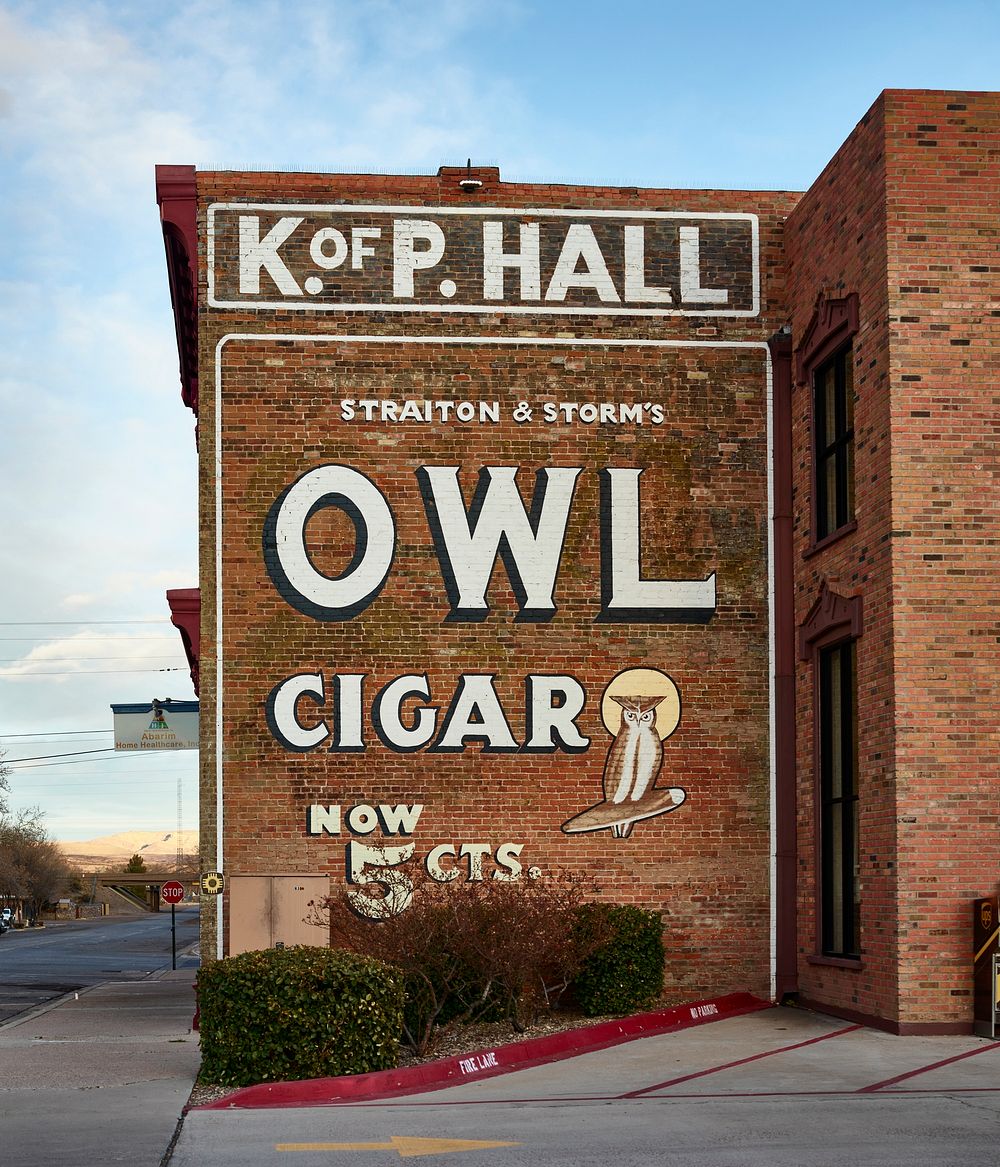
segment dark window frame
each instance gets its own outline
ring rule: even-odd
[[[816,544],[835,535],[854,520],[854,421],[853,396],[853,345],[849,342],[815,369],[812,377],[813,391],[813,534]]]
[[[820,875],[817,903],[819,914],[819,950],[822,956],[860,960],[858,813],[857,687],[856,640],[849,639],[819,648],[816,655],[817,729],[819,744],[817,797],[819,813],[818,842]]]
[[[859,297],[855,292],[841,298],[820,297],[794,357],[794,379],[797,386],[808,387],[811,395],[810,410],[812,426],[810,513],[810,544],[804,555],[811,556],[856,529],[854,513],[854,469],[853,378],[854,338],[859,328]],[[831,440],[824,442],[821,450],[821,422],[826,410],[821,413],[817,399],[818,387],[824,374],[830,369],[834,369],[841,396],[836,413],[840,422]],[[825,487],[821,485],[821,460],[824,469],[831,457],[837,470],[836,490],[840,500],[833,525],[827,525],[825,505],[821,510],[821,494],[825,498]]]
[[[808,962],[852,968],[862,968],[861,909],[855,906],[859,877],[856,858],[859,853],[860,817],[860,786],[858,712],[859,677],[857,643],[863,632],[863,607],[861,596],[842,596],[832,591],[824,581],[819,596],[799,629],[799,658],[812,664],[813,692],[814,855],[815,867],[815,949]],[[838,901],[831,878],[833,856],[829,854],[829,825],[825,805],[825,795],[830,773],[826,738],[831,721],[823,683],[823,668],[833,657],[830,652],[851,648],[850,740],[849,744],[852,793],[852,832],[849,849],[841,838],[840,871],[845,874],[844,853],[850,850],[850,878],[841,884],[839,900],[841,911],[848,907],[840,921],[841,934],[847,937],[848,943],[836,944],[831,933],[831,915]],[[841,720],[841,751],[848,736],[842,715]]]

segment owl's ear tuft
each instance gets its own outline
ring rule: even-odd
[[[665,695],[659,696],[650,696],[638,699],[636,700],[641,712],[645,712],[656,709],[665,699]]]
[[[641,712],[643,698],[639,697],[626,695],[620,696],[611,695],[611,699],[621,706],[625,710],[635,713]]]

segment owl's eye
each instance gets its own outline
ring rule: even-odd
[[[653,719],[653,715],[652,711],[648,711],[643,713],[641,718],[644,723],[650,723]]]
[[[630,723],[634,723],[636,719],[636,715],[632,712],[626,710],[624,713],[624,717],[626,721]]]

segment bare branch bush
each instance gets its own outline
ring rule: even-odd
[[[439,1039],[458,1026],[488,1018],[506,1018],[518,1032],[534,1021],[540,1010],[554,1008],[588,955],[608,939],[599,926],[584,928],[578,924],[578,908],[597,894],[599,888],[579,873],[558,871],[538,879],[437,882],[420,869],[412,873],[413,896],[408,909],[378,922],[358,916],[352,908],[346,890],[313,905],[311,923],[329,928],[330,945],[373,956],[401,970],[405,978],[408,997],[403,1037],[419,1056],[430,1052]]]
[[[328,928],[331,946],[369,955],[399,969],[404,975],[407,997],[403,1028],[404,1038],[420,1055],[430,1050],[440,1028],[447,1022],[456,1026],[474,1013],[472,978],[460,957],[449,931],[448,889],[426,877],[418,876],[412,901],[404,912],[376,921],[358,915],[351,905],[345,890],[313,905],[312,922]]]
[[[459,888],[454,907],[463,919],[460,931],[472,968],[479,979],[490,986],[490,994],[518,1032],[534,1022],[542,1011],[556,1008],[588,955],[607,939],[599,928],[581,929],[578,909],[599,890],[586,876],[561,869],[542,879],[491,883],[468,883]]]

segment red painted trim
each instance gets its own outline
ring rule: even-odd
[[[971,1036],[975,1033],[973,1023],[969,1022],[955,1021],[957,1022],[895,1022],[891,1030],[896,1036]]]
[[[856,1031],[864,1027],[859,1024],[855,1024],[829,1033],[752,1055],[703,1070],[684,1075],[647,1087],[618,1096],[623,1099],[639,1097],[666,1088],[757,1061],[772,1056],[809,1046]]]
[[[196,172],[193,166],[159,166],[155,168],[157,201],[160,211],[179,358],[182,400],[198,415],[198,269]]]
[[[772,390],[772,414],[774,501],[773,535],[774,557],[775,706],[775,849],[776,879],[775,996],[778,1001],[797,990],[797,809],[794,586],[792,391],[791,367],[792,349],[791,332],[780,331],[769,340],[773,371]]]
[[[859,1023],[863,1025],[899,1036],[969,1036],[973,1034],[973,1022],[904,1022],[836,1005],[826,1001],[819,1001],[806,997],[799,997],[799,1005],[815,1012]]]
[[[166,597],[171,613],[171,622],[180,632],[191,673],[195,694],[199,695],[200,663],[200,588],[167,590]]]
[[[190,1109],[217,1110],[312,1106],[396,1097],[473,1082],[613,1046],[644,1037],[669,1033],[770,1008],[770,1003],[746,993],[734,993],[722,997],[606,1022],[588,1027],[414,1066],[351,1076],[251,1085],[221,1100]],[[462,1062],[478,1064],[474,1073],[463,1069]]]
[[[906,1095],[935,1094],[946,1094],[950,1096],[955,1095],[985,1093],[1000,1093],[1000,1087],[948,1087],[944,1089],[938,1088],[922,1088],[918,1087],[913,1089],[895,1090],[889,1092],[893,1094]]]
[[[896,1084],[914,1077],[988,1051],[1000,1048],[997,1044],[985,1046],[940,1060],[860,1089],[857,1093],[871,1093]]]

